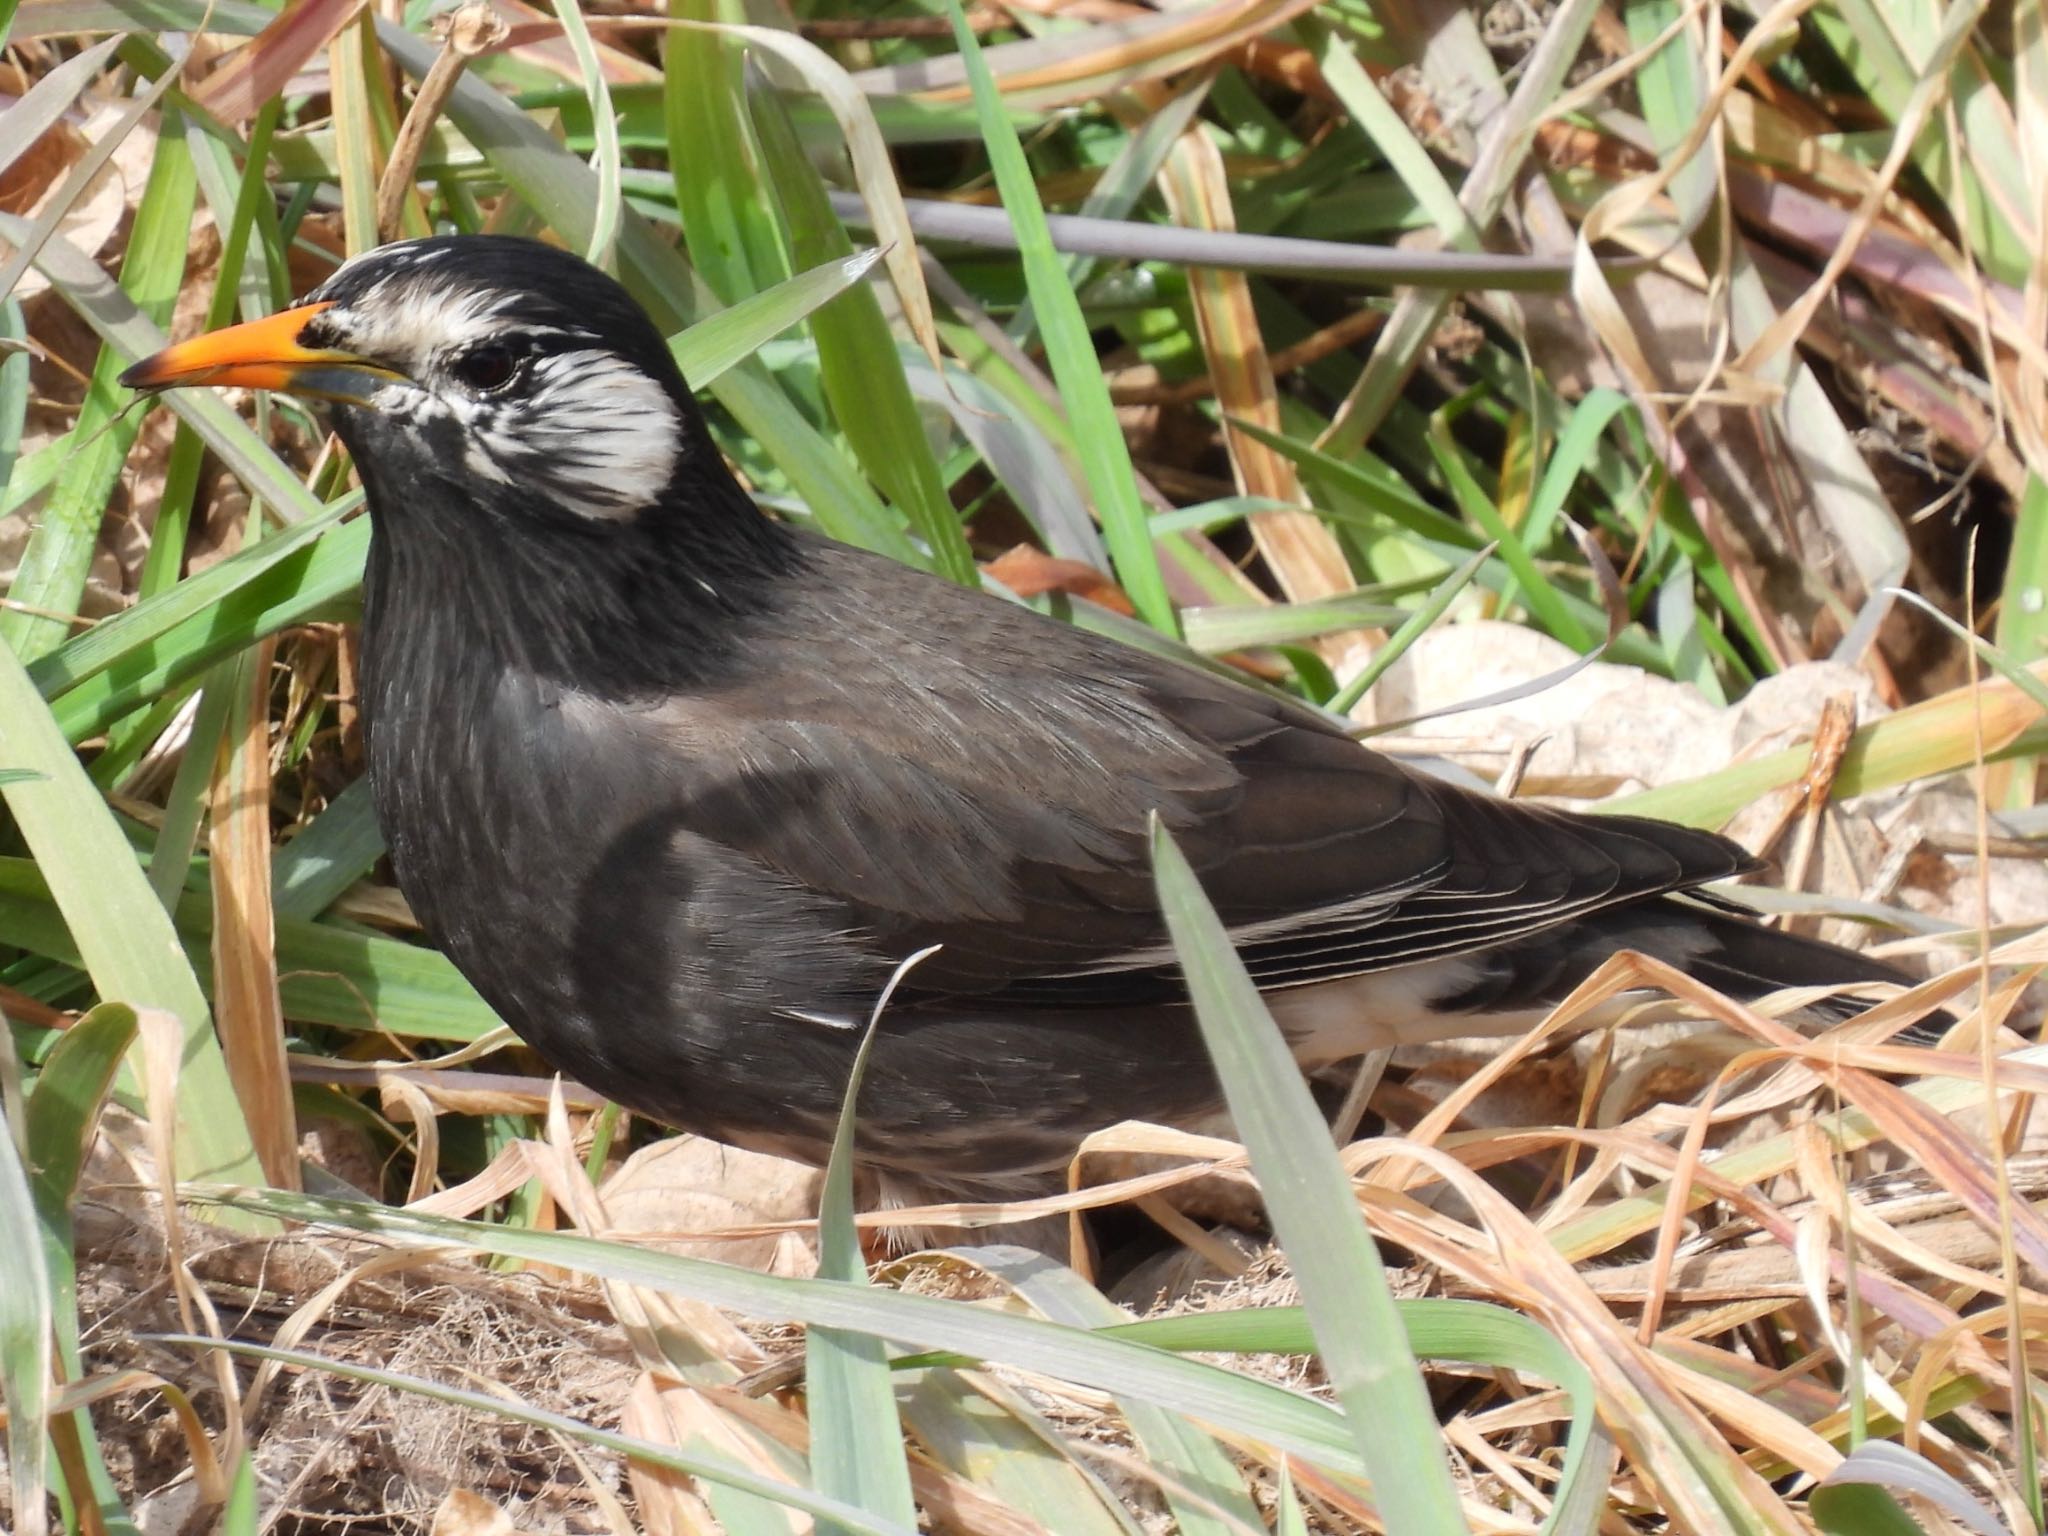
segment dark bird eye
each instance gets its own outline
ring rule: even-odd
[[[509,346],[497,343],[486,343],[472,348],[458,356],[449,369],[456,380],[471,391],[489,393],[503,388],[512,382],[519,370],[523,355]]]

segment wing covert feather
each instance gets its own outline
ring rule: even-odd
[[[811,636],[780,635],[774,675],[749,676],[743,639],[725,685],[624,713],[673,769],[678,822],[833,900],[885,958],[942,945],[909,979],[911,993],[990,993],[1029,1007],[1155,1001],[1180,996],[1146,861],[1148,815],[1156,809],[1180,842],[1257,978],[1270,986],[1327,979],[1500,942],[1617,902],[1722,877],[1746,866],[1739,849],[1709,834],[1619,818],[1579,817],[1469,794],[1366,750],[1311,710],[937,583],[919,583],[920,614],[889,610],[905,590],[884,561],[820,541],[790,613],[816,615]],[[790,667],[789,648],[799,638],[816,645],[816,668]]]

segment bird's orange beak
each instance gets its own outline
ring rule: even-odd
[[[258,388],[361,405],[380,384],[404,375],[346,350],[306,347],[300,340],[308,322],[331,305],[324,301],[295,307],[266,318],[211,332],[170,347],[130,367],[120,376],[123,386],[147,392],[170,388],[207,385]]]

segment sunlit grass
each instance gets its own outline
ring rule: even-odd
[[[1794,1036],[1705,996],[1744,1072],[1695,1061],[1736,1146],[1699,1145],[1693,1108],[1619,1097],[1600,1053],[1546,1059],[1539,1031],[1437,1098],[1388,1084],[1386,1132],[1338,1149],[1299,1095],[1190,878],[1167,854],[1159,869],[1249,1149],[1126,1127],[1084,1161],[1156,1151],[1188,1162],[1010,1213],[1029,1220],[1207,1180],[1270,1214],[1283,1256],[1202,1312],[1134,1321],[1088,1274],[998,1248],[893,1264],[865,1285],[839,1189],[826,1216],[827,1280],[760,1274],[634,1244],[590,1184],[592,1105],[560,1111],[376,874],[381,845],[359,782],[347,667],[367,532],[344,466],[289,407],[259,418],[208,392],[176,392],[168,445],[113,380],[179,324],[263,314],[378,237],[377,195],[406,101],[441,49],[421,5],[392,20],[306,0],[284,20],[237,0],[20,0],[0,21],[26,72],[0,119],[0,179],[66,121],[81,153],[0,214],[0,510],[24,521],[0,629],[0,1006],[10,1023],[0,1184],[0,1355],[12,1529],[122,1529],[150,1489],[120,1484],[125,1427],[155,1414],[224,1530],[257,1530],[273,1477],[248,1356],[539,1427],[593,1461],[578,1507],[645,1529],[906,1531],[913,1506],[945,1529],[1129,1533],[1143,1511],[1183,1531],[1909,1531],[1887,1488],[2038,1532],[2039,1320],[2024,1278],[2048,1267],[2027,1119],[2040,1047],[1993,1056],[1992,1025],[2037,1032],[2020,987],[2048,958],[2038,934],[2006,933],[1956,1054]],[[2042,137],[2048,42],[2033,7],[1980,31],[1981,7],[1828,0],[1768,38],[1734,14],[1566,1],[1525,37],[1487,37],[1508,7],[1451,16],[1428,48],[1402,2],[1216,3],[1152,10],[796,5],[809,40],[571,8],[465,68],[397,205],[398,228],[531,232],[607,262],[660,321],[749,487],[778,514],[961,581],[1019,539],[1086,567],[1123,617],[1052,584],[1033,603],[1372,721],[1374,685],[1441,627],[1499,618],[1728,701],[1811,655],[1859,664],[1895,713],[1860,723],[1826,784],[1803,741],[1602,804],[1713,827],[1772,795],[1820,801],[1949,779],[1974,793],[2000,846],[2038,847],[2048,532],[2048,364],[2028,323],[2048,302],[2028,150]],[[334,1309],[386,1345],[430,1324],[344,1268],[408,1277],[454,1255],[453,1286],[600,1310],[638,1385],[603,1415],[562,1415],[510,1363],[481,1383],[351,1357]],[[73,1212],[113,1211],[146,1250],[235,1255],[296,1220],[330,1272],[142,1274]],[[1580,1071],[1579,1124],[1456,1118],[1484,1086]],[[290,1189],[299,1128],[339,1121],[358,1133],[383,1197],[347,1200],[317,1163]],[[148,524],[122,613],[83,624],[110,499]],[[1855,1182],[1877,1149],[1948,1203],[1938,1235]],[[77,245],[97,159],[119,167],[125,234],[102,252]],[[1954,531],[1910,540],[1907,519],[1954,488],[1982,531],[1969,591]],[[1841,282],[1797,350],[1773,331],[1833,256]],[[125,1319],[80,1311],[93,1269],[164,1300]],[[1901,1447],[1868,1489],[1825,1481],[1868,1439]],[[1985,640],[1975,677],[1960,637],[1895,605],[1902,584]],[[1626,959],[1591,980],[1551,1029],[1647,976]],[[760,22],[725,0],[677,0],[677,21]],[[941,215],[1001,199],[1007,243]],[[241,50],[179,74],[200,23]],[[204,1182],[181,1216],[149,1192],[170,1175]],[[1957,1002],[1965,970],[1880,1016]],[[1880,924],[1919,918],[1848,889],[1831,894]],[[820,1329],[807,1373],[784,1373],[795,1327]],[[1986,1118],[2010,1126],[2010,1167],[1981,1142]],[[187,560],[230,520],[232,554]],[[208,465],[250,493],[230,507]]]

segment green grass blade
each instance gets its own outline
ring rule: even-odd
[[[1276,1509],[1275,1524],[1275,1536],[1310,1536],[1305,1516],[1294,1492],[1290,1464],[1283,1460],[1275,1496]]]
[[[1589,468],[1607,424],[1633,410],[1631,402],[1618,390],[1603,387],[1592,390],[1574,407],[1549,454],[1541,476],[1517,527],[1522,542],[1531,550],[1542,550],[1578,477]],[[1519,579],[1502,593],[1502,608],[1512,605],[1520,591]]]
[[[806,1335],[806,1400],[810,1422],[813,1481],[820,1493],[911,1527],[917,1520],[885,1341],[870,1333],[815,1326]],[[819,1215],[819,1278],[853,1286],[867,1285],[866,1264],[854,1219],[853,1178],[859,1095],[872,1048],[891,995],[905,973],[933,951],[925,950],[906,959],[896,970],[874,1008],[853,1063],[824,1178]],[[843,1526],[821,1521],[820,1536],[849,1536]]]
[[[353,496],[254,547],[241,551],[80,634],[30,667],[30,674],[46,697],[55,698],[112,669],[128,669],[164,654],[164,638],[188,621],[214,612],[273,569],[303,555],[303,549],[337,530],[340,518],[361,501]]]
[[[39,779],[0,786],[14,819],[63,916],[96,989],[106,1000],[166,1010],[180,1021],[186,1047],[179,1083],[178,1171],[182,1177],[260,1178],[249,1134],[232,1091],[205,1000],[168,916],[158,903],[120,829],[13,652],[0,645],[0,763],[37,772]]]
[[[263,440],[213,393],[206,390],[175,390],[161,397],[162,403],[188,423],[250,490],[290,522],[317,512],[320,506]],[[139,361],[169,343],[161,327],[144,314],[126,292],[108,281],[97,264],[59,237],[46,242],[35,263],[50,280],[54,290],[127,362]],[[12,244],[27,237],[29,224],[10,215],[0,214],[0,238]]]
[[[1893,589],[1893,595],[1919,609],[1961,643],[1970,647],[2000,676],[2011,683],[2044,711],[2048,713],[2048,680],[2039,676],[1995,645],[1974,634],[1921,595],[1902,589]]]
[[[370,13],[363,12],[341,29],[327,47],[330,111],[335,124],[341,216],[345,254],[352,257],[373,248],[379,243],[376,216],[378,134],[372,100],[375,90],[369,75],[380,68]]]
[[[367,777],[350,783],[306,827],[276,851],[272,862],[273,906],[278,916],[313,920],[345,890],[369,872],[384,852]]]
[[[360,519],[329,530],[324,537],[294,549],[281,561],[231,590],[215,608],[191,613],[154,640],[145,641],[121,658],[122,664],[102,669],[56,694],[51,707],[68,739],[77,742],[103,729],[120,716],[198,677],[211,665],[254,641],[289,625],[310,620],[355,592],[360,584],[369,533],[368,523]],[[190,582],[175,587],[154,601],[171,604]]]
[[[25,1148],[16,1144],[17,1125],[0,1125],[0,1252],[0,1397],[7,1405],[6,1446],[14,1516],[20,1536],[42,1536],[47,1530],[48,1451],[47,1421],[54,1351],[54,1305],[42,1245],[29,1237],[38,1230],[38,1218],[25,1163]],[[16,1070],[10,1046],[1,1069],[11,1076]]]
[[[46,1057],[26,1106],[24,1130],[33,1168],[33,1190],[44,1220],[54,1223],[68,1244],[72,1202],[103,1108],[138,1028],[135,1011],[124,1004],[102,1003],[72,1024]]]
[[[592,166],[597,181],[591,231],[585,253],[589,262],[609,272],[615,269],[614,255],[621,215],[620,169],[621,159],[618,128],[603,68],[577,0],[556,0],[556,12],[579,68],[590,105],[597,143]]]
[[[2010,1536],[2010,1529],[1990,1512],[1980,1493],[1922,1455],[1890,1442],[1874,1441],[1861,1445],[1832,1471],[1811,1494],[1810,1511],[1825,1536],[1917,1536],[1923,1529],[1893,1495],[1906,1494],[1923,1501],[1975,1536]]]
[[[229,657],[212,669],[201,689],[191,717],[190,732],[165,799],[161,824],[148,863],[148,881],[167,911],[174,912],[197,850],[199,830],[207,811],[220,745],[229,725],[233,674],[238,657]]]
[[[1286,456],[1302,470],[1306,478],[1341,489],[1402,531],[1420,538],[1470,549],[1484,542],[1478,534],[1426,502],[1392,471],[1363,454],[1352,460],[1338,459],[1292,437],[1270,431],[1257,424],[1235,417],[1229,419],[1232,428]]]
[[[220,1512],[218,1529],[222,1536],[260,1536],[263,1527],[254,1467],[254,1457],[245,1449],[237,1460],[230,1477],[227,1501]]]
[[[872,248],[828,258],[779,284],[702,319],[671,340],[671,351],[692,389],[702,389],[757,352],[765,343],[798,325],[837,298],[854,290],[881,255]]]
[[[1466,467],[1443,412],[1433,415],[1427,444],[1460,507],[1496,546],[1516,579],[1524,602],[1548,632],[1583,654],[1596,643],[1540,569],[1520,535],[1508,526],[1486,491],[1477,484]]]
[[[27,661],[54,650],[70,632],[60,615],[77,612],[111,496],[140,427],[141,413],[121,413],[120,406],[130,396],[115,381],[127,362],[115,347],[102,345],[84,401],[61,457],[63,464],[23,554],[7,595],[22,607],[0,611],[0,640]],[[166,325],[183,278],[197,189],[191,155],[172,123],[158,139],[146,186],[137,206],[121,271],[120,285],[155,324]]]
[[[870,98],[832,55],[795,30],[772,26],[735,24],[719,26],[720,32],[773,56],[782,70],[797,75],[814,98],[829,111],[841,135],[863,213],[881,244],[904,321],[926,356],[936,364],[939,356],[933,315],[913,224],[901,194],[894,163]],[[729,11],[738,11],[736,0],[725,0]]]
[[[1295,29],[1314,56],[1328,85],[1350,114],[1351,122],[1362,130],[1437,229],[1448,249],[1478,250],[1479,234],[1433,157],[1362,63],[1350,38],[1312,13],[1295,24]]]
[[[1821,1531],[1827,1536],[1926,1536],[1925,1530],[1884,1489],[1864,1484],[1846,1484],[1816,1489],[1810,1498],[1809,1508]]]
[[[1439,583],[1420,607],[1406,617],[1384,645],[1377,649],[1364,667],[1330,700],[1328,708],[1334,713],[1347,715],[1385,673],[1442,615],[1491,558],[1495,546],[1489,545],[1471,556]]]
[[[1234,605],[1194,608],[1183,611],[1186,643],[1195,650],[1213,655],[1254,647],[1287,644],[1328,634],[1398,623],[1408,617],[1407,611],[1372,595],[1347,594],[1337,597],[1263,606]]]
[[[701,26],[670,27],[662,39],[664,126],[676,206],[691,264],[721,301],[732,304],[786,279],[792,262],[783,252],[748,130],[744,55],[718,32]],[[720,0],[685,0],[670,9],[675,19],[704,22],[720,21],[724,8]],[[797,266],[816,263],[798,254]]]
[[[1172,1410],[1154,1404],[1135,1402],[1118,1405],[1146,1459],[1161,1474],[1161,1487],[1182,1536],[1236,1536],[1261,1530],[1262,1523],[1235,1463],[1213,1437]],[[963,1257],[1001,1279],[1050,1321],[1108,1332],[1127,1322],[1127,1314],[1071,1269],[1022,1248],[1005,1246],[965,1251]]]
[[[29,402],[30,355],[26,347],[27,331],[25,316],[18,302],[11,297],[0,301],[0,500],[6,497],[17,460]]]
[[[1528,148],[1540,120],[1548,113],[1566,74],[1577,60],[1584,35],[1599,7],[1591,0],[1565,0],[1547,17],[1541,41],[1522,61],[1521,74],[1505,107],[1491,118],[1478,158],[1460,189],[1459,202],[1465,218],[1460,228],[1440,231],[1453,246],[1465,231],[1483,230],[1492,224],[1521,174]],[[1393,406],[1450,304],[1448,291],[1411,289],[1402,294],[1336,419],[1319,446],[1336,457],[1347,458],[1372,439]],[[1497,88],[1497,76],[1470,82],[1473,90]]]
[[[48,1281],[54,1350],[67,1381],[84,1376],[77,1327],[76,1264],[71,1213],[78,1184],[101,1113],[138,1028],[135,1012],[121,1004],[100,1004],[67,1029],[46,1056],[24,1112],[12,1123],[24,1127],[40,1243],[19,1245],[38,1247]],[[108,1470],[87,1410],[76,1410],[52,1426],[52,1434],[71,1441],[85,1484],[65,1489],[66,1495],[93,1505],[110,1536],[134,1536],[135,1531]],[[0,1079],[13,1070],[12,1054],[0,1053]],[[25,1230],[0,1220],[0,1231]]]
[[[934,568],[966,586],[978,583],[978,573],[906,377],[899,350],[874,291],[862,284],[816,314],[812,322],[822,382],[836,421],[868,473],[905,515],[932,550]],[[823,183],[805,154],[779,95],[762,91],[754,103],[754,118],[765,165],[783,213],[795,258],[800,264],[849,259],[854,248],[830,206]]]
[[[1370,1477],[1379,1512],[1388,1529],[1409,1536],[1463,1536],[1467,1529],[1443,1456],[1434,1409],[1415,1359],[1407,1350],[1379,1255],[1309,1088],[1187,861],[1155,814],[1151,851],[1161,907],[1238,1134],[1248,1148],[1277,1236],[1286,1248],[1331,1381]]]
[[[486,1253],[524,1259],[698,1299],[748,1316],[873,1333],[923,1349],[941,1349],[1048,1374],[1125,1397],[1154,1402],[1334,1469],[1362,1473],[1365,1465],[1343,1416],[1311,1397],[1193,1360],[1034,1319],[882,1288],[759,1274],[723,1264],[565,1233],[530,1231],[434,1217],[364,1201],[338,1200],[262,1188],[194,1186],[187,1193],[245,1211],[455,1245]]]
[[[1209,96],[1211,80],[1201,77],[1185,88],[1132,132],[1078,210],[1081,217],[1124,221],[1159,174],[1176,139],[1185,131]],[[1005,331],[1019,346],[1028,345],[1038,328],[1035,310],[1028,295]],[[1064,257],[1068,286],[1078,293],[1092,275],[1102,259],[1091,255],[1073,255]]]
[[[467,1043],[503,1024],[447,959],[436,950],[359,930],[279,915],[276,924],[281,990],[288,1018],[355,1031],[381,1030],[402,1037]],[[30,860],[0,858],[0,929],[15,947],[77,968],[84,960],[54,903],[43,875]],[[211,907],[207,885],[181,893],[175,915],[178,935],[202,988],[211,988]]]
[[[904,1417],[925,1454],[1045,1530],[1065,1536],[1146,1536],[1136,1521],[1077,1457],[1065,1452],[1059,1431],[1017,1393],[1007,1391],[986,1375],[972,1382],[954,1370],[923,1371],[905,1382],[900,1398]]]
[[[794,484],[826,533],[912,564],[924,564],[917,549],[842,456],[803,417],[760,365],[750,362],[727,371],[711,391]],[[508,185],[574,244],[587,246],[595,225],[596,175],[488,84],[468,75],[457,81],[445,114],[486,156]],[[622,213],[617,246],[620,278],[671,334],[720,307],[683,260],[640,215],[628,209]],[[378,32],[387,51],[411,74],[419,78],[431,67],[434,51],[427,43],[381,21]]]
[[[947,0],[947,9],[980,118],[994,177],[1016,230],[1021,260],[1053,373],[1070,419],[1083,472],[1103,529],[1118,580],[1143,619],[1165,634],[1178,632],[1145,511],[1137,493],[1128,446],[1116,416],[1086,319],[1053,244],[1029,165],[977,41],[957,0]]]
[[[1587,1372],[1562,1341],[1533,1320],[1491,1304],[1449,1299],[1408,1299],[1395,1304],[1410,1348],[1417,1357],[1504,1369],[1554,1383],[1565,1391],[1573,1406],[1553,1511],[1543,1529],[1561,1536],[1593,1529],[1604,1506],[1612,1445],[1599,1422],[1597,1393]],[[1153,1318],[1102,1331],[1176,1352],[1215,1352],[1312,1354],[1319,1348],[1307,1314],[1302,1307],[1272,1307]]]
[[[2048,484],[2037,474],[2029,474],[2015,520],[1996,632],[1998,649],[2025,667],[2048,657]],[[2010,805],[2031,803],[2032,777],[2015,774]]]
[[[254,320],[290,295],[271,291],[266,265],[247,262],[249,242],[259,222],[259,212],[275,217],[264,172],[282,104],[273,100],[260,110],[251,126],[242,169],[237,172],[232,144],[199,121],[188,126],[186,138],[203,194],[224,237],[204,324],[207,332],[231,324],[238,317]],[[203,461],[203,445],[189,423],[180,421],[170,450],[148,551],[138,585],[138,597],[146,600],[174,586],[182,574]],[[291,473],[281,466],[280,479]]]

